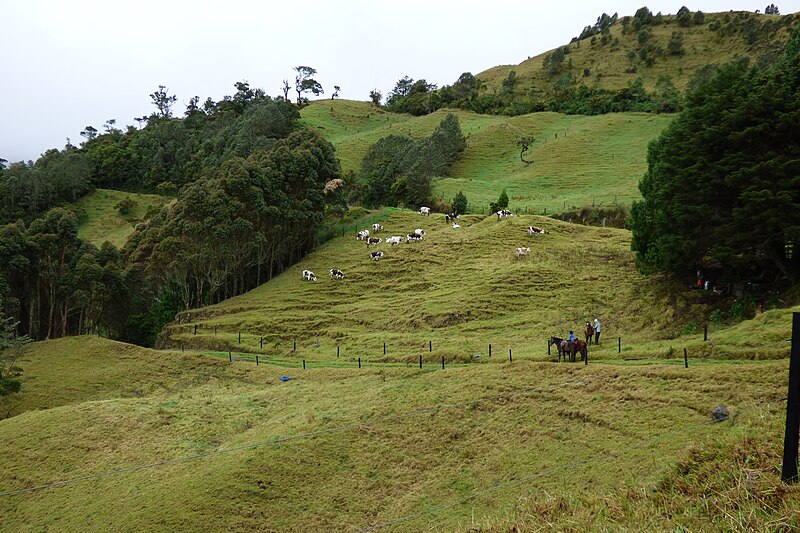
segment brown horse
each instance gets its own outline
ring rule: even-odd
[[[558,362],[561,362],[562,356],[565,362],[569,360],[567,358],[569,354],[568,345],[569,341],[567,341],[559,337],[553,336],[548,340],[548,348],[553,345],[555,345],[557,349],[558,353]]]
[[[594,335],[594,327],[590,322],[586,322],[585,331],[586,344],[590,346],[592,339]]]

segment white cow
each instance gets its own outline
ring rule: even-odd
[[[384,228],[384,226],[376,223],[377,224],[372,224],[372,231],[376,233],[383,230]]]
[[[455,229],[461,228],[461,227],[458,223],[454,222],[453,221],[452,228]]]
[[[403,238],[400,236],[393,236],[385,239],[384,243],[393,245],[395,244],[399,244],[403,242]]]
[[[430,207],[428,207],[422,206],[424,207],[420,207],[419,212],[421,214],[428,216],[430,215]]]
[[[313,281],[317,281],[317,278],[313,272],[309,270],[303,270],[302,276],[303,275],[303,280]]]
[[[365,229],[358,232],[357,236],[357,240],[363,240],[368,238],[370,234],[369,232],[370,231]]]
[[[528,247],[518,247],[515,252],[515,254],[518,259],[530,253],[532,250]]]
[[[423,237],[427,234],[426,233],[424,229],[423,229],[418,228],[414,230],[414,233]]]

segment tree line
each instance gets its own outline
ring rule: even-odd
[[[768,67],[742,59],[719,68],[687,94],[686,108],[648,148],[648,169],[640,184],[643,200],[633,203],[630,221],[638,265],[644,272],[667,271],[682,277],[693,277],[696,270],[712,272],[718,283],[751,282],[769,284],[779,282],[796,284],[800,279],[800,215],[796,207],[800,204],[800,140],[797,126],[800,115],[800,29],[795,29],[780,59]]]
[[[217,101],[191,98],[182,117],[172,115],[177,98],[162,86],[150,96],[156,111],[122,130],[110,119],[101,131],[87,125],[80,147],[68,142],[64,150],[48,150],[36,161],[0,165],[0,258],[0,317],[12,319],[17,334],[39,339],[100,330],[124,340],[148,344],[178,310],[217,302],[248,290],[276,275],[311,249],[315,232],[329,213],[342,213],[344,203],[343,184],[332,144],[299,124],[298,106],[281,97],[273,98],[241,81],[234,94]],[[96,187],[177,195],[177,202],[139,224],[122,251],[106,242],[99,248],[77,237],[79,214],[67,205]]]

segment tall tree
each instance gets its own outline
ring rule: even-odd
[[[297,104],[301,104],[308,100],[303,95],[308,92],[310,92],[317,96],[324,93],[324,91],[320,83],[313,79],[313,76],[317,74],[316,69],[308,66],[298,66],[293,68],[296,72],[295,81],[295,89],[297,93]]]
[[[177,100],[177,96],[168,94],[168,89],[163,85],[159,85],[158,90],[150,94],[151,101],[157,110],[157,116],[167,118],[172,117],[171,109],[173,105]]]

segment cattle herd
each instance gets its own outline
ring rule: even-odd
[[[368,248],[383,243],[393,245],[404,243],[421,242],[427,233],[420,227],[405,236],[393,236],[382,239],[378,237],[372,237],[369,229],[357,231],[356,241],[365,241]],[[455,229],[462,228],[456,221],[459,214],[452,212],[445,215],[445,221],[451,224],[451,228]],[[531,253],[530,247],[517,247],[514,253],[515,257],[519,259]],[[332,267],[329,271],[331,279],[341,280],[345,277],[343,271]],[[506,208],[495,213],[498,221],[513,216],[512,212]],[[386,256],[384,251],[369,251],[370,260],[377,261]],[[529,236],[545,234],[545,230],[530,225],[527,229]],[[309,281],[318,281],[316,276],[311,270],[303,270],[303,279]],[[375,223],[370,227],[373,234],[383,231],[385,226]],[[430,207],[421,207],[418,212],[423,215],[430,216]]]

